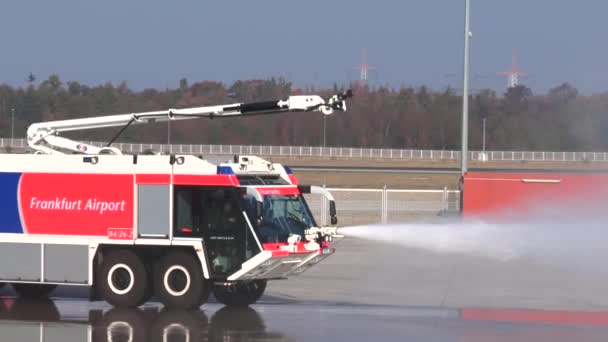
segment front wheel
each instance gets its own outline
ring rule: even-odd
[[[170,309],[192,309],[197,308],[206,301],[209,295],[210,288],[202,273],[202,269],[198,260],[194,255],[184,252],[170,252],[161,258],[155,266],[154,275],[154,285],[155,293],[166,307]]]
[[[213,289],[214,295],[218,301],[227,306],[240,307],[244,307],[254,303],[261,298],[266,288],[267,282],[266,280],[252,280],[254,281],[242,282],[226,286],[222,285],[215,285]]]
[[[144,303],[148,296],[148,278],[146,268],[140,257],[135,253],[129,250],[116,250],[104,255],[102,263],[98,271],[97,278],[97,287],[100,294],[105,300],[114,306],[119,307],[135,307]]]

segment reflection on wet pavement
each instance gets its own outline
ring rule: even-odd
[[[290,340],[281,334],[266,331],[263,318],[253,308],[230,308],[224,307],[216,311],[209,320],[204,311],[168,311],[155,307],[148,307],[141,309],[130,309],[88,310],[88,317],[67,317],[52,300],[38,301],[16,300],[12,298],[3,298],[0,314],[0,332],[3,341],[62,341],[66,342],[87,341],[93,342],[110,341],[130,341],[134,342],[155,341],[175,342],[196,341],[238,341],[245,340],[268,341],[286,341]],[[81,305],[87,306],[88,302]]]
[[[2,341],[78,342],[125,341],[137,342],[152,341],[180,342],[193,341],[366,341],[375,340],[398,341],[450,341],[469,342],[486,341],[491,342],[514,341],[604,341],[608,339],[608,313],[588,313],[502,310],[482,310],[318,303],[267,303],[248,308],[229,308],[211,304],[198,311],[167,311],[158,306],[146,306],[140,309],[115,309],[103,304],[86,302],[81,300],[31,301],[5,297],[0,302],[0,335]]]

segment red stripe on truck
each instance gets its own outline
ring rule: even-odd
[[[174,184],[179,185],[196,185],[219,186],[232,186],[239,185],[238,181],[234,175],[194,175],[174,174],[173,178]]]
[[[296,185],[298,185],[298,181],[296,177],[292,174],[289,174],[288,176],[290,180],[291,184]]]
[[[163,185],[170,184],[171,180],[171,175],[167,174],[137,174],[135,178],[136,178],[136,184],[157,185]]]
[[[270,195],[299,195],[300,193],[299,189],[297,187],[293,187],[289,186],[291,187],[257,187],[258,192],[263,196]]]

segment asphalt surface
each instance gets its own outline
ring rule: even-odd
[[[53,295],[53,300],[30,302],[14,298],[9,289],[4,289],[0,310],[0,335],[7,341],[176,341],[368,341],[372,340],[401,341],[603,341],[608,339],[608,272],[600,264],[580,270],[545,264],[531,259],[501,261],[469,253],[445,254],[350,238],[344,238],[336,244],[337,253],[306,273],[294,279],[272,282],[260,302],[247,309],[224,308],[212,300],[194,312],[164,311],[158,303],[152,302],[137,310],[117,310],[102,302],[89,302],[80,298],[86,294],[86,289],[60,288]]]

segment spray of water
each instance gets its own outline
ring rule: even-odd
[[[462,253],[505,261],[524,258],[531,258],[561,266],[567,265],[578,267],[597,265],[598,261],[608,259],[608,229],[606,225],[588,220],[576,220],[554,221],[541,220],[527,223],[491,223],[480,221],[441,223],[419,223],[357,226],[341,228],[340,233],[347,236],[379,241],[410,248],[417,248],[439,253]]]

